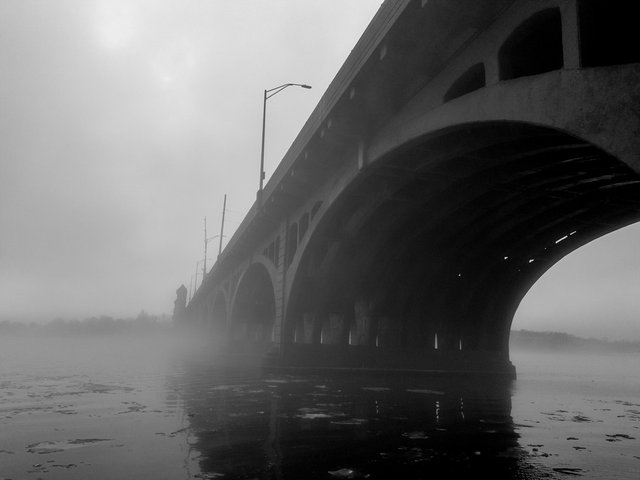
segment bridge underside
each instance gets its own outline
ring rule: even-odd
[[[424,370],[513,372],[508,353],[509,332],[515,311],[529,288],[562,257],[597,237],[640,220],[640,122],[637,116],[639,60],[631,7],[619,5],[613,8],[598,0],[402,1],[385,1],[218,261],[190,302],[187,312],[194,319],[215,318],[218,333],[234,350],[271,351],[280,364],[294,366],[395,368]]]
[[[283,364],[461,370],[513,371],[508,356],[509,328],[520,301],[536,280],[559,259],[587,242],[640,219],[640,177],[626,165],[587,142],[555,130],[517,123],[493,123],[463,126],[416,142],[371,166],[331,207],[309,243],[293,284],[286,319],[282,360]]]

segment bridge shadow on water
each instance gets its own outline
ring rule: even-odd
[[[483,477],[517,479],[554,477],[531,458],[520,445],[511,414],[512,381],[501,377],[445,377],[345,374],[339,376],[268,374],[262,375],[258,367],[224,367],[202,359],[192,360],[184,367],[184,374],[169,379],[169,388],[180,395],[188,420],[189,442],[193,457],[197,457],[201,471],[197,478],[271,479],[398,478],[414,479],[453,475],[457,478]]]

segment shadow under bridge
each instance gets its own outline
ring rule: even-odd
[[[295,365],[513,372],[508,352],[509,329],[517,307],[529,288],[558,260],[589,241],[640,219],[640,177],[627,165],[587,141],[550,128],[515,122],[489,122],[464,125],[425,136],[389,154],[359,177],[325,211],[303,253],[293,278],[285,325],[282,364]]]

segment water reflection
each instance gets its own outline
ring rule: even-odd
[[[420,478],[443,474],[489,475],[493,478],[541,478],[547,475],[527,460],[527,455],[520,446],[511,415],[511,381],[493,378],[402,378],[395,376],[360,376],[344,375],[340,377],[273,375],[262,377],[257,370],[228,370],[191,362],[181,374],[170,379],[170,390],[178,392],[188,416],[192,448],[198,451],[202,478],[326,479],[331,478]]]
[[[569,475],[595,479],[606,478],[637,479],[640,459],[640,400],[637,356],[556,355],[535,353],[518,355],[519,378],[512,384],[489,378],[442,379],[375,377],[260,376],[258,369],[226,369],[218,367],[210,348],[199,349],[195,342],[159,337],[149,338],[117,336],[112,338],[0,338],[0,478],[27,478],[34,473],[48,480],[111,480],[115,478],[173,479],[200,478],[326,479],[341,478],[427,478],[447,474],[463,477],[486,475],[496,478],[565,478]]]

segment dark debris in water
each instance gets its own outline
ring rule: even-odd
[[[144,405],[140,404],[136,402],[120,402],[123,404],[128,405],[127,410],[121,412],[117,412],[117,414],[136,413],[143,412],[148,408]]]
[[[87,390],[92,393],[102,393],[125,392],[130,392],[134,390],[134,388],[130,387],[115,385],[98,384],[96,383],[89,382],[82,385]]]
[[[611,442],[615,442],[623,440],[621,439],[633,440],[636,438],[629,435],[623,434],[613,434],[611,435],[606,435],[606,441]]]
[[[583,470],[578,468],[560,467],[555,467],[557,468],[553,468],[553,470],[559,473],[565,474],[567,475],[582,476],[582,472]]]
[[[190,427],[184,427],[168,434],[163,432],[156,432],[156,435],[162,436],[173,437],[181,433],[189,431]]]
[[[533,425],[526,424],[520,423],[514,423],[514,427],[517,428],[533,428]],[[537,423],[539,423],[538,421]]]
[[[57,442],[48,441],[40,442],[28,445],[26,450],[30,453],[41,454],[58,453],[73,448],[78,448],[87,445],[100,442],[111,441],[112,439],[85,438],[87,439],[76,439],[65,441],[55,441]]]
[[[408,438],[412,440],[419,440],[431,438],[423,431],[414,431],[412,432],[407,432],[402,434],[402,436]]]
[[[583,415],[576,415],[572,417],[572,421],[577,422],[591,422],[593,421],[589,418]]]

